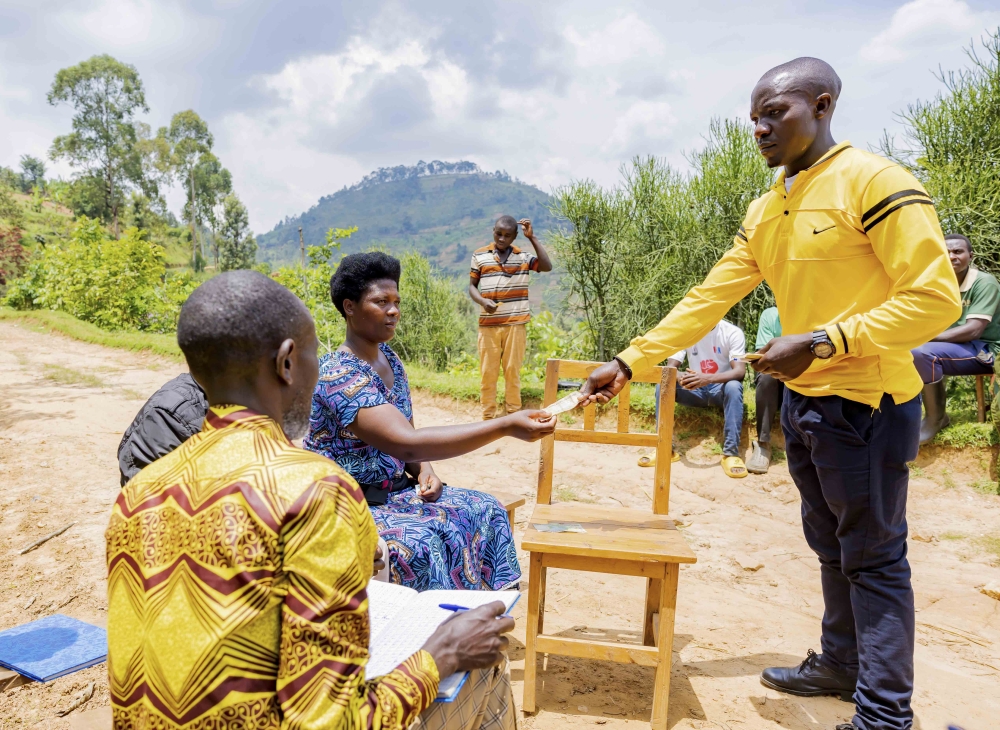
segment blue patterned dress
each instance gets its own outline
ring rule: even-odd
[[[380,536],[388,544],[391,581],[422,591],[430,589],[502,589],[518,583],[521,573],[506,512],[493,496],[472,490],[445,486],[437,502],[424,502],[411,487],[390,493],[386,504],[370,507]],[[404,475],[404,462],[371,446],[356,437],[350,428],[360,409],[391,403],[409,420],[412,416],[412,405],[407,376],[399,357],[384,343],[380,347],[394,371],[394,385],[390,391],[372,366],[351,353],[337,351],[321,359],[319,381],[313,397],[309,431],[303,446],[336,461],[360,483],[373,483],[398,479]]]

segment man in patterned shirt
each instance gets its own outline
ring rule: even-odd
[[[497,219],[493,232],[494,243],[476,250],[472,256],[469,291],[470,298],[481,307],[478,336],[481,377],[481,403],[484,421],[494,418],[497,410],[496,388],[500,370],[505,375],[505,413],[513,413],[521,409],[520,374],[526,347],[526,325],[530,318],[528,296],[529,272],[549,272],[553,268],[548,253],[534,234],[531,221],[525,218],[519,222],[508,214]],[[538,255],[534,256],[513,245],[518,235],[518,222]]]
[[[359,486],[333,461],[294,446],[289,439],[304,435],[318,374],[317,339],[309,311],[291,292],[260,273],[240,271],[221,274],[199,287],[182,307],[177,338],[194,378],[205,389],[210,407],[203,430],[129,480],[115,503],[107,532],[109,679],[115,729],[241,729],[426,728],[511,730],[513,719],[508,675],[500,666],[512,623],[499,602],[455,616],[390,674],[372,680],[365,677],[369,640],[367,587],[376,553],[376,529]],[[432,705],[440,678],[460,670],[475,670],[455,703]]]

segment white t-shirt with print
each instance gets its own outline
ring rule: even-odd
[[[712,331],[696,344],[686,350],[672,355],[670,359],[678,360],[683,363],[686,357],[689,362],[689,368],[703,374],[709,374],[731,370],[733,360],[743,357],[746,353],[745,333],[738,327],[723,319]]]

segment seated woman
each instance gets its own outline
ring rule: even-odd
[[[492,495],[444,485],[429,462],[463,455],[506,435],[532,442],[554,430],[555,420],[538,411],[521,411],[498,419],[462,425],[415,429],[412,424],[412,405],[406,373],[399,358],[386,343],[393,338],[400,316],[399,261],[379,251],[345,256],[331,280],[331,298],[346,321],[346,339],[339,349],[322,359],[305,448],[329,456],[351,474],[363,489],[380,535],[388,544],[391,581],[417,589],[502,589],[519,583],[521,573],[506,512]]]

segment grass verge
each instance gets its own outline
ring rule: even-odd
[[[79,385],[84,387],[99,388],[105,387],[106,383],[93,374],[81,372],[70,368],[59,365],[43,364],[43,377],[53,382],[64,385]]]
[[[57,332],[78,340],[113,348],[148,352],[179,361],[184,360],[173,335],[132,332],[108,332],[63,312],[47,310],[20,311],[0,306],[0,321],[16,321],[43,332]],[[479,401],[479,373],[471,371],[438,372],[416,363],[407,363],[406,368],[411,385],[416,388],[466,401]],[[988,449],[999,442],[997,431],[992,423],[957,422],[940,432],[932,443],[957,449],[970,448]],[[675,419],[678,429],[694,424],[702,430],[722,427],[722,413],[677,406]],[[631,403],[633,413],[653,425],[655,402],[653,385],[637,384],[632,389]],[[540,407],[544,384],[534,374],[526,374],[522,381],[522,398],[526,407]],[[745,420],[752,424],[755,418],[755,390],[751,387],[744,387]],[[504,381],[501,377],[497,391],[502,397]],[[951,414],[954,422],[961,419],[961,414]]]
[[[36,310],[20,311],[5,307],[0,307],[0,321],[15,321],[26,325],[38,331],[49,332],[57,332],[78,340],[112,348],[154,353],[177,361],[183,359],[174,335],[144,333],[140,332],[110,332],[103,330],[92,324],[84,322],[64,312],[47,310]]]

